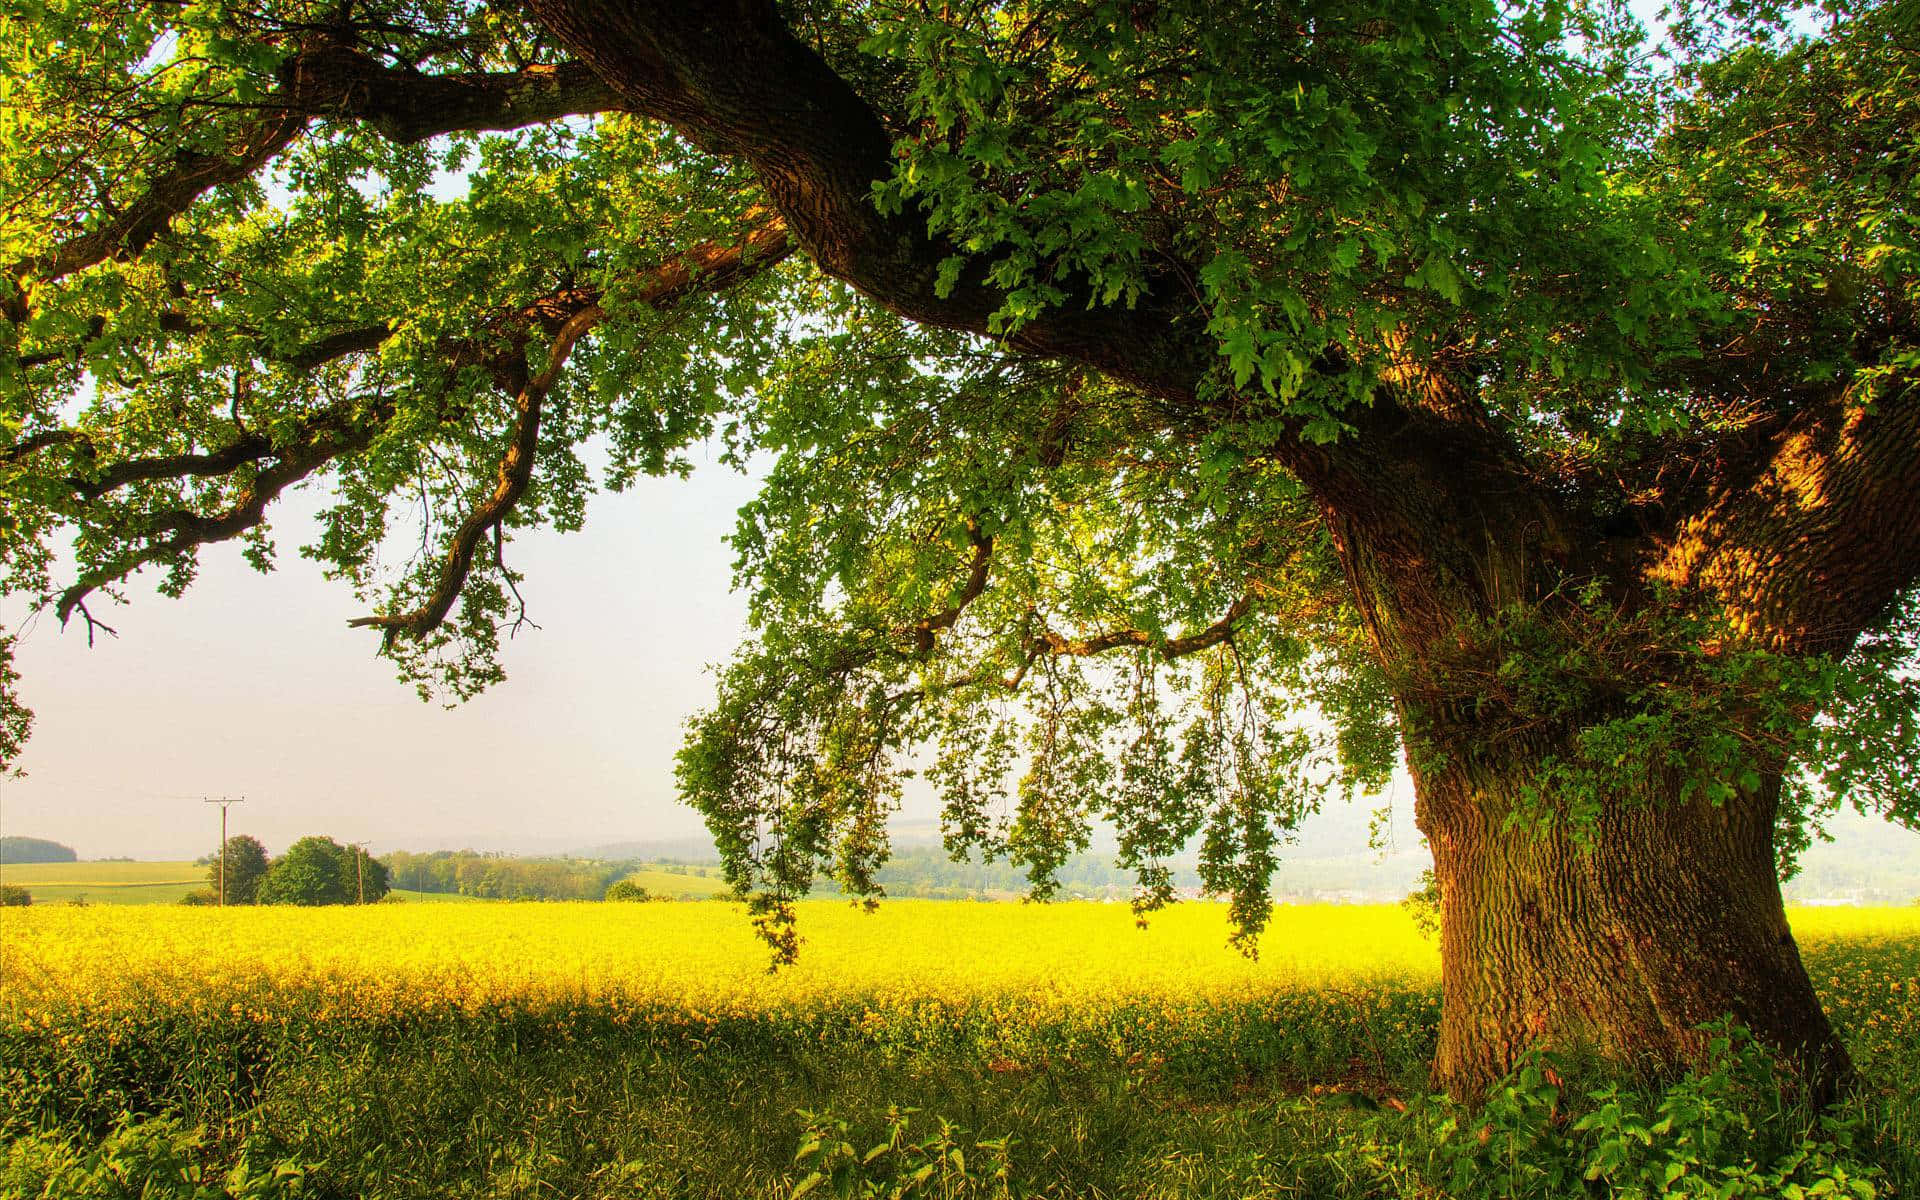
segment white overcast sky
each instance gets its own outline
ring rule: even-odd
[[[77,623],[63,632],[49,616],[30,627],[19,654],[25,700],[38,716],[20,780],[0,783],[0,829],[68,842],[86,856],[163,858],[201,853],[217,840],[214,812],[191,799],[200,794],[246,795],[232,822],[278,849],[300,835],[322,832],[388,847],[442,845],[566,848],[637,837],[682,837],[702,832],[695,814],[677,803],[671,775],[680,725],[711,693],[705,666],[727,659],[744,633],[744,604],[729,591],[731,553],[721,540],[754,482],[714,463],[689,480],[646,480],[624,495],[598,497],[582,534],[524,533],[512,549],[538,630],[525,630],[505,651],[510,680],[453,711],[421,702],[374,653],[376,636],[345,624],[363,611],[349,590],[294,553],[311,526],[298,518],[276,521],[279,569],[264,577],[244,565],[234,544],[206,549],[200,579],[181,601],[168,600],[137,583],[130,605],[99,614],[120,632],[89,647]],[[289,500],[308,513],[319,504],[312,492]]]

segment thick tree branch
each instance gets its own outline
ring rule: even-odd
[[[898,633],[912,638],[916,653],[923,655],[931,653],[935,647],[937,634],[953,626],[968,606],[983,593],[987,585],[994,539],[982,531],[977,521],[970,517],[967,521],[967,532],[973,551],[968,577],[953,602],[944,609],[921,619],[901,629]]]
[[[307,116],[291,109],[269,113],[245,123],[218,155],[183,149],[175,153],[173,162],[150,181],[144,193],[126,205],[107,223],[15,264],[10,270],[10,279],[47,284],[111,258],[137,256],[201,195],[214,188],[243,181],[287,147],[306,126]],[[18,291],[0,306],[11,321],[23,322],[29,312],[24,291]]]
[[[670,304],[697,292],[721,291],[783,260],[793,251],[786,225],[776,214],[764,214],[738,241],[702,243],[636,275],[630,282],[632,299],[655,307]],[[579,286],[554,291],[518,309],[492,316],[482,324],[511,338],[522,337],[533,327],[552,334],[584,307],[601,305],[606,296],[599,287]],[[309,371],[352,354],[374,351],[393,335],[390,324],[374,323],[329,333],[299,348],[285,361],[296,371]],[[480,361],[487,353],[476,339],[444,343],[442,348],[456,364]]]
[[[581,63],[535,64],[513,72],[445,74],[439,75],[386,66],[355,48],[328,46],[296,55],[284,103],[308,116],[363,121],[392,142],[413,143],[449,133],[513,129],[575,115],[591,114],[620,107],[616,94],[589,68]]]
[[[213,514],[201,514],[182,508],[148,516],[136,536],[152,540],[82,574],[55,602],[56,613],[63,626],[76,611],[84,611],[84,600],[96,589],[120,581],[146,564],[208,544],[230,540],[263,523],[268,506],[289,486],[308,477],[338,456],[365,448],[392,416],[391,404],[384,404],[356,420],[344,420],[335,412],[309,423],[295,441],[275,451],[276,461],[262,468],[232,505]],[[89,630],[97,623],[88,616]]]
[[[692,5],[621,0],[530,0],[533,13],[614,88],[632,109],[661,120],[715,152],[748,162],[814,263],[895,311],[917,321],[984,334],[1005,299],[976,263],[944,296],[937,286],[941,264],[957,250],[929,237],[920,213],[882,214],[872,201],[872,186],[894,170],[891,140],[875,111],[811,49],[792,34],[771,2],[748,0]],[[1078,297],[1041,314],[1005,341],[1024,352],[1088,363],[1162,399],[1190,404],[1196,384],[1217,357],[1200,331],[1204,320],[1184,285],[1170,278],[1131,309],[1087,305]]]
[[[1757,478],[1728,485],[1680,524],[1648,571],[1649,577],[1668,585],[1705,588],[1719,600],[1741,634],[1773,649],[1803,653],[1844,653],[1920,576],[1920,386],[1909,379],[1871,406],[1834,404],[1806,410],[1774,440],[1772,456]]]
[[[579,338],[603,317],[602,311],[595,305],[578,311],[560,330],[549,350],[547,368],[539,375],[525,381],[514,398],[518,413],[512,437],[496,468],[496,482],[490,493],[467,515],[454,535],[432,591],[421,605],[405,612],[350,619],[350,627],[382,629],[384,645],[391,645],[399,636],[418,638],[441,626],[457,599],[472,568],[474,554],[484,538],[504,521],[531,482],[538,444],[542,405]]]
[[[89,476],[72,477],[68,481],[79,495],[90,502],[109,492],[136,482],[193,477],[210,477],[228,474],[245,464],[262,460],[275,453],[271,440],[260,434],[247,434],[210,453],[188,453],[132,459],[112,464]]]
[[[453,535],[432,590],[419,606],[404,612],[363,617],[349,621],[351,627],[380,629],[388,647],[399,637],[421,638],[444,623],[471,572],[476,551],[489,532],[496,532],[530,484],[536,458],[542,406],[578,340],[604,319],[603,292],[596,288],[575,288],[551,294],[509,316],[510,352],[488,356],[474,348],[505,389],[512,391],[517,415],[512,437],[497,466],[495,486],[463,520]],[[721,291],[777,263],[791,251],[784,222],[770,216],[733,244],[703,243],[651,269],[632,292],[633,298],[650,305],[666,305],[694,294]],[[529,378],[522,348],[535,327],[552,331],[545,370]],[[454,348],[456,360],[469,354],[469,346]]]
[[[1070,639],[1052,631],[1045,631],[1035,636],[1031,644],[1036,653],[1054,656],[1095,656],[1125,647],[1148,648],[1164,659],[1170,660],[1193,654],[1224,642],[1232,636],[1236,623],[1252,609],[1253,597],[1247,594],[1236,601],[1219,620],[1204,629],[1180,637],[1169,637],[1134,628],[1115,629],[1085,638]]]
[[[183,149],[105,224],[13,265],[10,278],[46,284],[111,258],[136,256],[208,190],[247,179],[293,142],[313,119],[363,120],[394,141],[413,142],[445,133],[511,129],[572,115],[604,111],[616,106],[616,96],[592,71],[578,64],[535,65],[516,72],[434,75],[388,67],[350,47],[322,43],[298,51],[281,64],[279,87],[260,104],[261,114],[244,122],[218,153]],[[24,293],[16,293],[0,306],[13,322],[25,320],[28,309]]]

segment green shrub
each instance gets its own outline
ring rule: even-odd
[[[1875,1200],[1880,1171],[1854,1154],[1858,1120],[1823,1114],[1785,1099],[1794,1093],[1779,1067],[1743,1028],[1724,1023],[1712,1027],[1707,1059],[1697,1070],[1656,1092],[1607,1083],[1570,1095],[1568,1081],[1576,1073],[1567,1061],[1549,1052],[1534,1052],[1475,1109],[1436,1097],[1416,1105],[1403,1117],[1375,1117],[1339,1154],[1353,1168],[1420,1181],[1424,1189],[1456,1199],[1553,1200],[1590,1194],[1620,1200],[1690,1197],[1715,1200]]]
[[[22,907],[32,905],[31,893],[27,888],[15,885],[0,885],[0,907]]]
[[[0,1162],[0,1200],[23,1200],[58,1197],[62,1200],[291,1200],[308,1195],[305,1169],[285,1159],[264,1166],[257,1148],[243,1144],[235,1161],[223,1167],[220,1155],[203,1130],[186,1128],[174,1118],[136,1120],[126,1117],[99,1141],[42,1134],[14,1140]]]
[[[610,902],[644,902],[652,898],[649,892],[642,886],[629,879],[623,879],[612,884],[605,890],[604,899]]]
[[[937,1119],[937,1129],[916,1140],[909,1136],[916,1108],[889,1108],[885,1139],[861,1152],[850,1140],[850,1123],[803,1110],[799,1115],[808,1124],[794,1159],[796,1172],[806,1172],[784,1193],[789,1200],[811,1196],[866,1200],[912,1200],[967,1196],[997,1198],[1013,1196],[1008,1139],[977,1139],[943,1117]]]

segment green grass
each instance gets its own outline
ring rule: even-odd
[[[703,898],[728,891],[728,885],[723,879],[707,875],[682,874],[656,869],[642,869],[631,873],[625,878],[646,889],[650,895],[678,899],[689,896]]]
[[[410,903],[488,903],[481,898],[454,893],[441,893],[416,891],[408,889],[392,888],[388,893],[389,899]]]
[[[26,887],[36,904],[62,904],[79,900],[91,904],[176,904],[190,891],[208,887],[207,868],[190,862],[90,862],[11,864],[0,866],[0,883]]]

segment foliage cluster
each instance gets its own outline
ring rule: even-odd
[[[250,904],[256,902],[260,888],[268,874],[271,864],[264,845],[249,835],[237,835],[227,839],[226,844],[211,855],[207,874],[209,889],[217,899],[223,894],[227,904]]]
[[[306,1184],[307,1171],[299,1163],[267,1154],[244,1138],[238,1148],[220,1147],[204,1128],[190,1128],[171,1117],[137,1119],[128,1114],[100,1139],[56,1132],[26,1135],[10,1143],[0,1164],[0,1199],[31,1200],[58,1197],[62,1200],[299,1200],[316,1195]]]
[[[8,884],[0,884],[0,907],[21,907],[30,906],[32,902],[31,892],[25,887]]]
[[[387,868],[360,847],[340,844],[325,836],[310,836],[297,840],[281,855],[273,860],[259,879],[253,902],[265,905],[323,906],[374,903],[386,895],[390,887]]]
[[[1008,1139],[976,1138],[944,1117],[935,1117],[933,1131],[913,1138],[916,1109],[888,1108],[884,1138],[868,1148],[855,1148],[849,1122],[803,1110],[798,1115],[807,1124],[794,1158],[796,1170],[805,1171],[788,1194],[788,1200],[809,1196],[838,1200],[956,1200],[960,1197],[1002,1198],[1018,1195],[1011,1185],[1012,1166]]]
[[[1403,1119],[1372,1121],[1342,1148],[1351,1159],[1391,1173],[1407,1172],[1447,1196],[1550,1200],[1587,1193],[1628,1200],[1674,1196],[1718,1200],[1871,1200],[1882,1195],[1883,1173],[1856,1144],[1864,1130],[1858,1113],[1824,1114],[1782,1098],[1790,1094],[1777,1064],[1740,1028],[1723,1022],[1709,1042],[1706,1058],[1688,1074],[1661,1087],[1611,1081],[1551,1052],[1531,1050],[1478,1108],[1465,1108],[1437,1096],[1413,1106]]]

